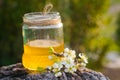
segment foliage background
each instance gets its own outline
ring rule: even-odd
[[[62,20],[64,24],[64,29],[65,41],[66,47],[69,47],[76,50],[78,52],[85,52],[87,56],[88,54],[89,60],[88,68],[89,67],[94,69],[98,69],[102,67],[104,62],[106,61],[105,57],[107,53],[111,51],[115,51],[119,52],[119,48],[120,44],[119,39],[120,41],[120,15],[119,15],[118,19],[116,14],[116,16],[112,16],[108,11],[111,5],[115,4],[116,2],[120,2],[119,0],[70,0],[0,0],[0,49],[0,66],[11,64],[18,62],[21,62],[22,52],[23,54],[22,37],[22,18],[25,13],[43,11],[44,5],[47,3],[51,2],[54,6],[53,10],[51,11],[56,11],[60,12]]]

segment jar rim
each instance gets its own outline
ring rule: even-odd
[[[29,15],[38,14],[45,15],[44,12],[28,12],[30,13],[25,13],[24,16]],[[46,12],[46,14],[59,14],[59,12]]]

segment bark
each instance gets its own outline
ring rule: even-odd
[[[17,64],[10,65],[8,66],[4,66],[0,68],[0,80],[110,80],[110,79],[102,74],[103,73],[98,72],[85,68],[79,68],[75,73],[71,74],[72,73],[67,73],[63,72],[62,74],[63,75],[59,77],[55,77],[54,75],[55,74],[49,71],[43,73],[27,70],[29,69],[24,68],[22,64],[21,63],[17,63]]]

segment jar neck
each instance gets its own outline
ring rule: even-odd
[[[61,19],[58,12],[51,12],[47,14],[43,14],[42,12],[32,12],[34,13],[29,13],[25,14],[23,18],[24,24],[26,24],[30,26],[34,26],[32,25],[37,26],[42,26],[55,25],[61,23]]]

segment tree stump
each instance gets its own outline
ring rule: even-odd
[[[81,68],[77,70],[74,74],[68,73],[63,72],[62,74],[63,75],[59,77],[55,77],[54,73],[53,73],[49,71],[48,71],[44,73],[42,73],[31,71],[23,67],[24,66],[20,63],[16,63],[18,64],[8,65],[10,66],[4,66],[0,68],[0,80],[110,80],[110,79],[102,74],[103,73],[98,72],[85,68]]]

